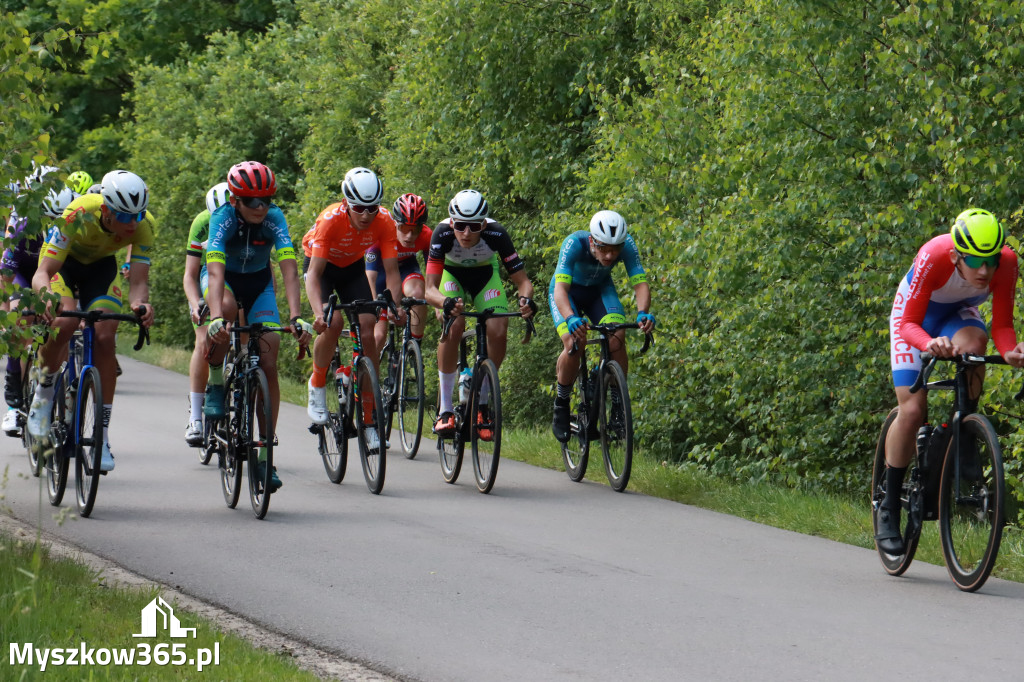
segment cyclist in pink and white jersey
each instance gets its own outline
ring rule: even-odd
[[[1013,303],[1018,272],[1017,256],[1005,243],[1005,233],[996,218],[988,211],[971,208],[958,215],[949,233],[933,238],[920,249],[910,270],[899,286],[890,315],[891,366],[899,412],[887,435],[885,485],[887,493],[879,508],[876,540],[883,551],[897,556],[906,551],[899,527],[899,495],[906,470],[914,456],[917,431],[927,418],[926,392],[910,393],[909,388],[915,380],[921,366],[920,354],[924,351],[940,357],[951,357],[961,353],[984,354],[988,345],[989,333],[977,307],[992,296],[991,336],[1002,357],[1013,367],[1024,367],[1024,343],[1018,343],[1013,324]],[[984,373],[978,371],[970,400],[976,401],[980,395]]]

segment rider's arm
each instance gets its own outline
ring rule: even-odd
[[[321,281],[327,261],[323,258],[315,255],[311,257],[309,266],[306,274],[305,283],[307,298],[311,306],[315,321],[323,322],[324,314],[323,307],[325,302],[322,295]]]
[[[916,257],[911,282],[899,328],[901,338],[920,350],[926,350],[933,338],[922,326],[933,292],[947,282],[955,269],[955,263],[950,259],[949,252],[951,241],[943,241],[941,237],[937,237],[923,246]]]
[[[439,287],[441,277],[441,273],[435,273],[428,271],[425,277],[425,292],[424,297],[431,306],[438,308],[442,308],[446,297],[440,292]]]
[[[186,256],[183,280],[183,289],[188,301],[190,309],[197,311],[202,295],[199,284],[199,278],[201,270],[200,257],[194,256],[190,253]]]
[[[518,296],[532,299],[534,290],[532,283],[526,273],[525,269],[521,269],[509,275],[509,279],[516,287]]]
[[[999,265],[991,282],[992,302],[992,312],[991,337],[1000,354],[1005,357],[1008,352],[1015,351],[1017,346],[1017,336],[1014,328],[1013,313],[1016,283],[1018,275],[1018,263],[1016,254],[1008,247],[1003,249]]]
[[[296,317],[301,317],[302,310],[301,305],[300,282],[296,260],[292,257],[278,261],[284,283],[286,298],[289,308],[289,319],[293,319]]]

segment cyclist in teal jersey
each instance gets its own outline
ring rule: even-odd
[[[189,306],[189,313],[195,336],[194,348],[189,365],[190,389],[189,397],[190,414],[185,437],[186,443],[193,448],[203,444],[203,404],[209,372],[206,360],[207,348],[207,334],[199,314],[205,302],[205,292],[207,288],[205,258],[209,234],[210,215],[218,208],[228,202],[230,192],[226,182],[222,182],[209,189],[206,196],[206,208],[196,215],[191,225],[187,243],[183,287]],[[225,285],[223,311],[230,319],[237,315],[237,304],[230,286]]]
[[[636,321],[644,333],[654,330],[655,318],[649,311],[651,301],[650,290],[635,242],[627,232],[627,224],[621,215],[614,211],[604,210],[596,213],[591,220],[589,231],[577,231],[563,241],[555,272],[549,286],[549,307],[557,331],[563,343],[563,349],[558,358],[556,372],[557,384],[553,421],[553,433],[560,442],[567,442],[570,436],[569,405],[573,384],[579,371],[579,354],[570,355],[574,339],[579,345],[586,342],[587,322],[583,315],[599,324],[625,323],[624,311],[610,274],[617,263],[623,262],[633,288],[638,310]],[[619,330],[611,340],[611,355],[627,372],[628,358],[623,330]]]

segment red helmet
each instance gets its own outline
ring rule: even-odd
[[[406,193],[399,197],[395,202],[392,209],[392,216],[396,222],[403,224],[422,225],[426,223],[428,215],[427,206],[420,196],[410,193]]]
[[[226,178],[231,194],[237,197],[269,197],[276,193],[276,178],[272,170],[262,163],[251,161],[246,161],[231,167]]]

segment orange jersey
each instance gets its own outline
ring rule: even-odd
[[[397,239],[395,223],[386,209],[381,208],[368,228],[361,230],[356,230],[351,226],[347,210],[347,204],[343,201],[329,206],[319,215],[312,229],[303,237],[303,249],[313,257],[323,258],[339,267],[345,267],[363,258],[369,248],[376,245],[380,248],[382,258],[395,258],[397,254]]]

